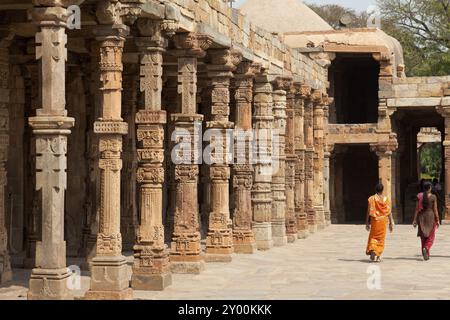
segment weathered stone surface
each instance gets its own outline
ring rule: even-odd
[[[253,119],[256,141],[256,157],[254,167],[255,172],[252,193],[253,221],[253,231],[258,249],[261,250],[269,250],[273,245],[271,220],[272,214],[272,194],[271,190],[272,178],[272,164],[270,160],[272,156],[271,146],[272,142],[273,103],[272,88],[266,77],[257,77],[254,89],[254,110]]]
[[[40,60],[41,90],[40,98],[41,108],[36,111],[36,116],[29,119],[29,124],[35,134],[36,160],[36,190],[40,192],[40,203],[42,215],[42,229],[41,240],[36,243],[35,265],[30,280],[30,289],[27,297],[34,300],[53,299],[72,299],[72,294],[65,283],[70,274],[66,266],[66,244],[64,240],[64,192],[67,186],[66,166],[67,136],[74,124],[74,119],[68,117],[65,108],[65,66],[67,55],[66,43],[67,39],[64,26],[54,27],[39,19],[48,19],[52,18],[53,22],[58,22],[60,17],[45,14],[41,17],[40,13],[34,16],[35,21],[40,25],[40,29],[36,36],[36,59]],[[54,10],[64,12],[63,8],[51,7],[47,10]]]
[[[135,257],[131,286],[135,289],[142,290],[162,290],[171,283],[171,277],[169,261],[169,254],[164,242],[163,210],[164,154],[164,127],[167,117],[166,112],[161,110],[162,88],[162,72],[163,54],[166,44],[165,38],[159,32],[161,25],[151,22],[146,24],[146,28],[141,27],[141,33],[147,34],[148,31],[156,31],[160,41],[152,41],[158,37],[148,38],[140,38],[137,43],[141,51],[140,89],[144,96],[144,104],[141,108],[136,118],[137,126],[137,132],[139,168],[137,172],[137,178],[140,190],[140,224],[138,230],[136,243],[134,247]]]
[[[99,110],[99,116],[94,124],[94,131],[99,137],[99,155],[98,165],[100,169],[100,192],[99,215],[99,226],[97,238],[96,255],[92,260],[92,276],[90,289],[86,295],[86,299],[96,299],[102,297],[120,298],[127,299],[131,297],[125,259],[122,255],[122,237],[120,231],[121,176],[122,162],[121,158],[122,148],[122,135],[127,134],[128,125],[122,121],[121,115],[122,107],[122,55],[124,43],[124,36],[129,30],[124,26],[117,26],[109,29],[105,26],[100,26],[96,31],[100,57],[99,61],[99,67],[101,103]]]

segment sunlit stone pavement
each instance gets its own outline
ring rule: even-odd
[[[162,292],[153,292],[135,291],[135,299],[307,299],[450,299],[450,226],[442,226],[438,233],[431,260],[424,262],[420,254],[420,242],[412,226],[396,226],[394,233],[388,235],[383,263],[370,263],[365,255],[365,247],[368,234],[362,225],[332,225],[326,229],[289,245],[250,255],[235,255],[232,262],[227,264],[211,263],[201,275],[173,275],[173,285]],[[15,270],[15,282],[0,287],[0,299],[26,299],[26,280],[29,270]],[[379,266],[381,289],[369,290],[367,283],[374,266]],[[89,284],[89,277],[82,276],[82,290],[76,292],[76,296],[81,297]],[[369,282],[376,287],[376,282]]]

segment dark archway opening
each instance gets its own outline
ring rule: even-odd
[[[356,54],[340,53],[335,59],[329,69],[330,93],[335,99],[335,111],[330,116],[330,123],[347,124],[370,123],[376,123],[378,120],[378,98],[379,84],[378,84],[380,68],[379,63],[373,59],[371,55],[367,54]]]
[[[397,138],[399,145],[395,159],[396,163],[395,199],[400,215],[402,222],[411,224],[416,204],[416,196],[420,191],[420,179],[425,179],[432,180],[435,178],[439,179],[441,186],[444,186],[443,175],[445,169],[443,163],[444,154],[443,153],[442,142],[429,140],[433,138],[430,134],[424,136],[423,132],[433,129],[440,136],[442,141],[445,128],[443,117],[436,112],[435,108],[425,108],[412,107],[410,108],[404,108],[396,112],[393,118],[393,128],[397,134]]]
[[[334,172],[335,170],[334,188],[336,197],[335,202],[335,212],[336,216],[332,219],[337,223],[364,223],[366,215],[368,198],[374,193],[374,186],[379,182],[378,173],[378,158],[375,153],[371,151],[369,145],[353,145],[343,147],[340,153],[335,156],[335,161]]]

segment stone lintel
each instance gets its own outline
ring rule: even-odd
[[[109,25],[99,25],[93,28],[93,33],[96,38],[96,40],[100,41],[112,39],[113,40],[125,40],[125,37],[129,34],[130,30],[130,29],[127,25],[123,24],[113,24]]]
[[[70,134],[70,129],[75,125],[75,119],[70,117],[58,116],[38,116],[29,118],[29,124],[35,134],[57,135],[58,134],[65,135]]]
[[[387,106],[390,107],[436,107],[441,105],[442,99],[443,98],[437,97],[435,98],[403,98],[391,99],[387,99]]]

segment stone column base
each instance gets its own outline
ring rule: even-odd
[[[127,288],[119,291],[91,291],[91,290],[87,292],[84,298],[84,300],[133,300],[133,291],[131,288]]]
[[[91,271],[92,267],[92,261],[96,254],[97,235],[89,235],[86,244],[85,253],[84,251],[85,259],[80,266],[81,270],[87,271]]]
[[[299,230],[297,236],[298,239],[305,239],[307,238],[309,234],[309,230],[307,229],[303,229],[305,230]]]
[[[257,249],[256,243],[254,239],[253,232],[250,230],[233,230],[233,245],[234,253],[241,254],[253,254]]]
[[[286,245],[288,241],[287,239],[286,232],[286,227],[284,219],[283,221],[272,221],[271,226],[272,224],[272,234],[273,242],[274,246],[282,246]]]
[[[172,284],[172,277],[171,273],[155,274],[145,274],[134,271],[131,281],[131,287],[135,290],[161,291]]]
[[[325,229],[326,223],[325,216],[325,212],[323,208],[324,207],[318,206],[316,207],[315,208],[316,216],[316,220],[317,230],[321,230]]]
[[[69,288],[69,282],[72,275],[69,269],[65,268],[61,269],[44,269],[34,268],[32,272],[29,283],[29,290],[27,294],[28,300],[73,300],[73,295]]]
[[[264,222],[260,223],[254,223],[253,227],[253,231],[256,243],[258,250],[268,250],[273,247],[272,230],[271,222]]]
[[[132,290],[129,287],[129,279],[127,262],[123,256],[106,257],[100,256],[93,258],[92,262],[91,283],[91,289],[86,293],[85,300],[92,300],[103,299],[112,300],[129,300],[133,298]]]
[[[198,261],[171,261],[170,263],[170,267],[171,273],[178,274],[199,274],[203,271],[205,270],[205,262],[202,260]]]
[[[297,234],[287,234],[287,242],[290,243],[294,243],[297,239]]]
[[[205,253],[204,258],[205,262],[222,262],[227,263],[232,261],[232,254],[227,254],[209,253]]]
[[[238,254],[252,254],[256,252],[257,250],[257,246],[255,242],[251,243],[243,244],[234,244],[234,252]]]
[[[6,253],[7,254],[0,255],[0,284],[11,281],[12,279],[12,272],[11,268],[9,255]]]

